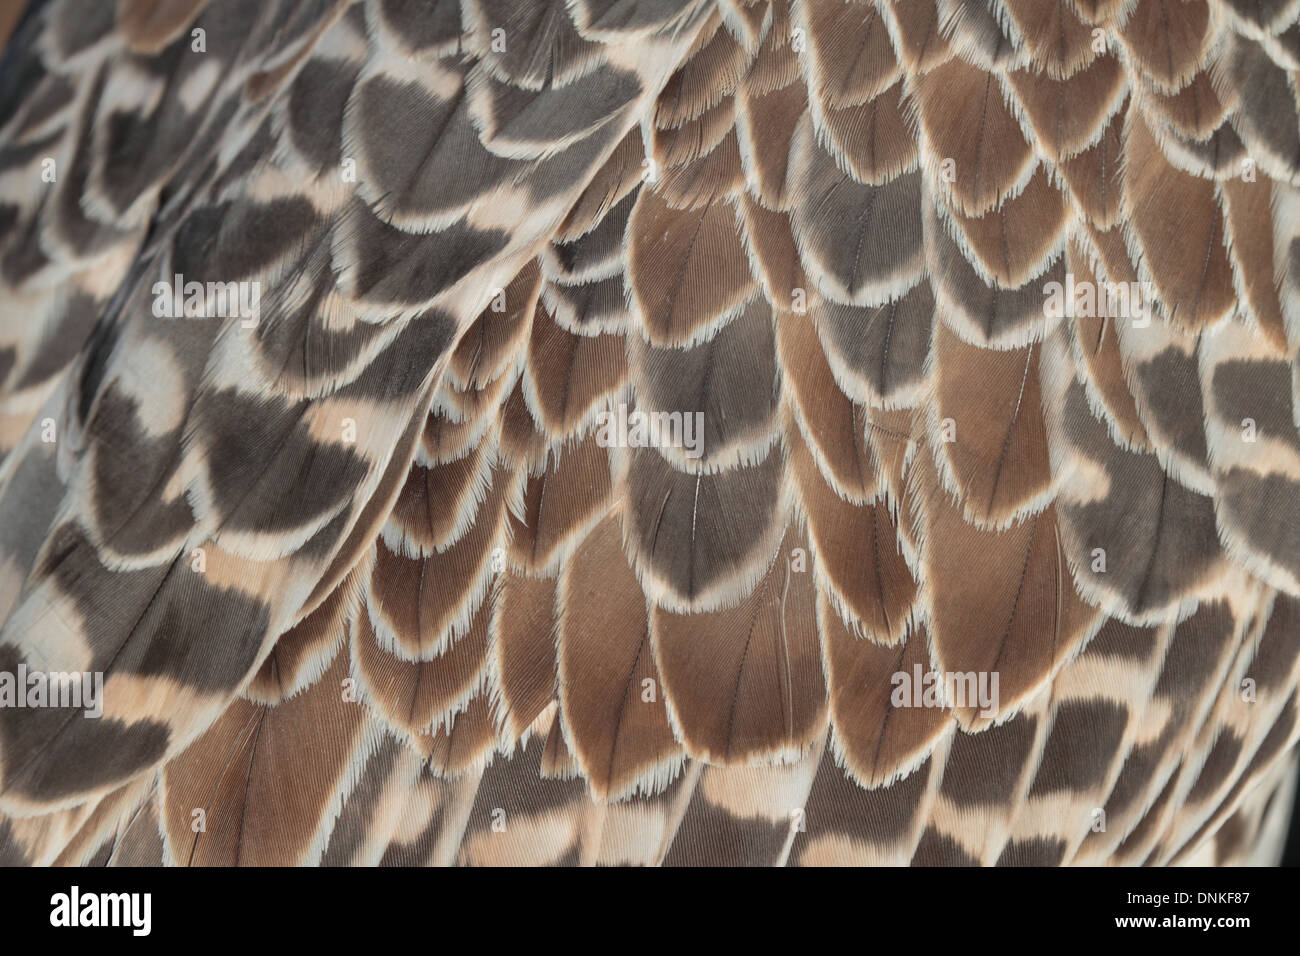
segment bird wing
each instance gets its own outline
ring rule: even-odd
[[[1292,240],[1300,224],[1300,115],[1287,73],[1300,66],[1297,11],[1284,5],[1154,0],[715,0],[255,0],[51,1],[28,16],[8,54],[0,116],[0,351],[9,365],[0,393],[0,671],[102,672],[104,713],[0,707],[0,854],[31,862],[306,863],[1151,863],[1237,860],[1257,851],[1300,736],[1300,444]],[[161,316],[190,281],[257,291],[254,318]]]

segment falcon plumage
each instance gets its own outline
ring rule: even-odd
[[[1290,809],[1300,683],[1300,104],[1300,3],[1224,0],[49,0],[26,11],[0,71],[0,671],[101,673],[102,717],[69,707],[0,707],[0,861],[29,863],[338,864],[1231,863],[1272,859]],[[701,426],[694,443],[639,440],[628,419]],[[245,311],[214,316],[212,286]]]

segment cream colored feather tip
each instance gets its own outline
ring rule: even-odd
[[[1300,735],[1300,5],[1226,0],[49,0],[27,4],[0,68],[0,862],[33,864],[788,864],[1047,865],[1277,862]]]

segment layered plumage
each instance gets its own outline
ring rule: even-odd
[[[0,72],[0,667],[104,673],[103,718],[66,708],[0,708],[0,860],[37,863],[318,864],[1001,864],[1231,862],[1267,859],[1290,802],[1300,684],[1300,292],[1293,262],[1300,222],[1300,113],[1290,76],[1300,65],[1296,5],[1166,0],[238,0],[50,1],[29,11]],[[158,316],[156,284],[177,277],[260,289],[257,320]],[[699,426],[698,443],[610,442],[609,420],[642,413]],[[955,684],[900,706],[899,679],[934,671],[997,677],[992,700],[957,696]]]

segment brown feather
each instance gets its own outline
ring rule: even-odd
[[[994,350],[971,346],[940,325],[935,342],[936,401],[930,439],[946,477],[950,477],[968,520],[982,526],[1000,526],[1029,510],[1037,510],[1052,485],[1039,383],[1039,347],[1033,343],[1022,349]]]
[[[1127,91],[1126,74],[1115,56],[1098,56],[1087,68],[1067,78],[1058,79],[1032,69],[1015,71],[1008,76],[1011,86],[1033,125],[1037,145],[1053,160],[1073,156],[1094,142],[1102,128],[1120,106]]]
[[[1175,93],[1171,94],[1163,92],[1153,86],[1147,101],[1148,108],[1157,111],[1164,121],[1186,137],[1194,139],[1204,139],[1218,128],[1228,113],[1228,105],[1214,88],[1209,71],[1201,70],[1193,79]]]
[[[344,786],[366,722],[364,706],[342,700],[341,684],[347,675],[347,655],[340,653],[329,671],[305,692],[273,707],[238,700],[203,734],[167,766],[163,774],[163,822],[170,856],[182,865],[255,865],[259,863],[312,862],[312,846],[319,848],[318,826],[330,819],[330,808]]]
[[[1035,69],[1054,79],[1062,79],[1072,76],[1093,61],[1094,56],[1092,31],[1078,16],[1072,3],[1067,0],[1003,0],[1004,5],[1014,19],[1032,55],[1032,63]]]
[[[334,658],[346,636],[348,619],[352,615],[358,576],[354,571],[322,604],[278,639],[260,668],[243,693],[253,701],[265,704],[275,704],[300,692],[317,678]]]
[[[1202,62],[1204,49],[1209,39],[1210,8],[1203,0],[1181,0],[1172,11],[1167,0],[1139,0],[1127,17],[1121,32],[1124,43],[1141,70],[1168,90],[1179,88],[1194,75]]]
[[[480,606],[490,581],[493,549],[505,545],[505,496],[509,482],[509,474],[498,470],[473,520],[462,535],[442,550],[414,557],[392,550],[387,541],[379,541],[370,578],[370,618],[380,630],[380,642],[411,660],[422,660],[437,652],[450,637],[464,632],[474,611]]]
[[[568,779],[581,776],[581,769],[569,748],[564,738],[561,715],[557,709],[546,735],[540,765],[540,776],[544,779]]]
[[[465,518],[476,513],[478,503],[491,476],[491,454],[483,443],[468,452],[466,456],[430,468],[414,462],[389,519],[400,531],[402,538],[424,554],[445,548],[464,531]]]
[[[528,348],[528,365],[524,381],[530,409],[539,416],[539,424],[551,439],[570,435],[604,398],[624,385],[627,371],[623,336],[610,334],[576,335],[563,328],[540,310],[534,320]]]
[[[481,691],[469,701],[465,710],[458,713],[431,735],[420,735],[413,741],[424,755],[430,769],[439,775],[455,777],[468,774],[487,763],[497,745],[489,697],[485,691]]]
[[[1221,186],[1227,220],[1227,239],[1239,287],[1245,291],[1243,306],[1250,309],[1263,332],[1281,355],[1288,347],[1274,264],[1275,250],[1272,230],[1260,226],[1269,221],[1272,192],[1272,183],[1261,173],[1257,173],[1257,182],[1244,182],[1237,178],[1225,179]]]
[[[737,126],[742,144],[741,155],[750,189],[768,208],[787,209],[793,199],[789,177],[790,146],[794,133],[807,109],[807,92],[802,82],[793,82],[773,90],[761,92],[745,90],[740,94]]]
[[[733,207],[726,203],[694,209],[673,209],[653,190],[642,190],[629,226],[630,290],[641,312],[650,342],[663,345],[683,345],[696,338],[724,313],[741,305],[751,293],[754,286],[743,245],[738,235]]]
[[[1049,282],[1066,282],[1064,250],[1042,263],[1036,275],[1018,288],[990,284],[971,262],[957,241],[951,237],[934,203],[927,203],[925,211],[926,254],[936,301],[936,314],[943,316],[945,325],[966,340],[981,347],[1004,348],[1026,344],[1042,337],[1048,321],[1044,292]]]
[[[905,640],[892,647],[856,635],[842,621],[827,601],[822,599],[818,611],[829,685],[831,722],[834,729],[834,751],[859,786],[876,788],[893,783],[921,761],[952,723],[952,713],[948,706],[894,706],[890,698],[898,685],[894,675],[903,674],[911,681],[918,665],[924,675],[932,670],[926,631],[919,625]]]
[[[1212,181],[1186,174],[1170,165],[1139,112],[1130,105],[1125,130],[1125,198],[1131,212],[1132,227],[1166,315],[1192,332],[1220,318],[1234,306],[1235,294],[1232,283],[1232,272],[1224,245],[1224,218]]]
[[[556,628],[555,617],[556,581],[552,578],[534,578],[508,572],[499,577],[493,607],[491,647],[496,660],[497,689],[496,716],[506,739],[519,739],[556,697]]]
[[[863,104],[826,109],[823,122],[838,157],[842,158],[856,179],[868,184],[880,184],[893,179],[913,167],[918,155],[915,137],[908,122],[904,82],[900,80]]]
[[[679,126],[672,126],[655,130],[653,136],[653,155],[661,167],[672,167],[692,162],[711,153],[734,128],[736,117],[736,97],[730,96],[721,100],[699,116]]]
[[[815,330],[810,323],[795,314],[778,317],[779,353],[787,399],[797,418],[799,428],[825,479],[839,495],[855,502],[868,501],[875,493],[875,468],[866,439],[867,411],[847,398],[837,385]]]
[[[1029,174],[1034,155],[1006,104],[995,76],[955,57],[920,78],[916,100],[920,124],[928,140],[933,164],[952,159],[955,178],[949,185],[955,207],[966,215],[978,216],[997,206],[1008,193]]]
[[[659,129],[679,126],[699,116],[737,89],[751,62],[751,57],[728,30],[721,28],[721,17],[715,13],[711,18],[709,27],[702,31],[694,49],[687,54],[683,62],[669,78],[655,103],[654,122]]]
[[[720,142],[710,151],[698,157],[667,168],[656,187],[659,194],[666,202],[677,208],[695,208],[723,202],[744,188],[746,180],[736,133],[731,128]]]
[[[764,572],[786,524],[786,494],[784,486],[784,458],[780,446],[772,446],[756,462],[713,473],[682,471],[674,467],[655,448],[637,448],[630,451],[624,496],[626,503],[625,521],[630,550],[644,588],[657,603],[675,609],[710,609],[724,603],[739,590],[747,591]]]
[[[743,215],[744,237],[750,253],[751,268],[762,285],[768,299],[775,308],[788,311],[794,307],[796,290],[802,289],[806,296],[809,286],[794,240],[789,216],[784,212],[771,211],[746,193],[742,198],[740,205]]]
[[[584,532],[608,509],[611,490],[609,459],[593,433],[581,441],[549,452],[546,470],[537,475],[529,475],[523,490],[523,512],[510,517],[510,540],[509,553],[512,565],[528,574],[554,571],[557,564],[576,547]]]
[[[1120,440],[1139,447],[1149,446],[1149,441],[1124,371],[1116,328],[1118,317],[1106,315],[1079,315],[1073,317],[1071,335],[1078,367],[1087,371],[1090,383],[1103,403]],[[1097,282],[1096,275],[1088,261],[1077,245],[1071,244],[1068,260],[1076,282]],[[1122,248],[1122,236],[1116,235],[1107,240],[1118,250]]]
[[[611,515],[590,534],[561,576],[558,640],[560,703],[567,738],[595,797],[614,800],[640,790],[656,793],[667,783],[682,760],[681,752],[670,727],[652,647],[644,594],[624,555],[620,522]]]
[[[947,40],[941,32],[937,4],[931,0],[916,2],[912,0],[888,0],[900,33],[901,47],[899,58],[909,71],[915,73],[925,73],[952,56]]]
[[[591,230],[611,209],[641,182],[644,171],[645,150],[639,126],[633,126],[584,189],[557,230],[556,238],[562,241],[571,241]]]
[[[1060,250],[1069,221],[1068,212],[1064,197],[1050,182],[1045,167],[1040,165],[1022,192],[1006,201],[997,209],[976,218],[967,217],[958,212],[953,213],[954,226],[969,245],[972,260],[988,272],[999,286],[1010,288],[1021,286],[1043,271],[1049,257]]]
[[[1107,124],[1106,128],[1092,145],[1061,163],[1057,168],[1089,222],[1097,228],[1109,229],[1120,223],[1124,211],[1123,149],[1123,132],[1127,107],[1121,106]]]
[[[791,463],[808,521],[810,541],[814,550],[819,584],[832,595],[837,611],[847,617],[869,638],[881,644],[896,644],[907,631],[918,587],[900,551],[896,522],[883,498],[861,506],[843,500],[826,484],[803,443],[797,443],[791,455]]]
[[[806,543],[792,526],[774,554],[764,576],[738,604],[711,612],[686,615],[655,608],[651,620],[655,653],[677,731],[691,756],[716,763],[741,764],[760,758],[786,760],[801,756],[826,725],[825,689],[815,626],[815,589],[811,569],[794,570],[793,555]]]
[[[381,647],[368,615],[361,613],[353,620],[351,640],[353,672],[368,704],[377,708],[390,726],[414,737],[432,734],[451,720],[483,682],[488,666],[488,636],[491,607],[485,602],[475,614],[468,631],[432,659],[415,662],[405,660]]]
[[[1052,508],[1026,517],[1002,531],[986,531],[967,523],[949,495],[937,485],[932,465],[922,453],[911,490],[925,517],[923,573],[930,610],[930,625],[936,666],[939,671],[998,675],[999,691],[991,715],[969,700],[954,710],[964,726],[980,726],[1006,715],[1049,680],[1056,668],[1079,648],[1097,614],[1078,597]]]
[[[461,388],[481,389],[505,373],[517,350],[519,342],[528,328],[540,289],[541,275],[535,260],[531,260],[502,291],[503,311],[495,311],[497,304],[496,297],[464,334],[451,356],[445,381]]]
[[[900,71],[889,36],[885,19],[874,5],[845,3],[835,0],[807,0],[798,7],[808,35],[808,45],[811,56],[810,72],[817,82],[814,91],[827,108],[851,107],[869,102],[897,81]]]

